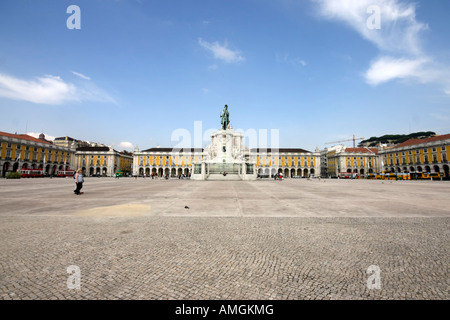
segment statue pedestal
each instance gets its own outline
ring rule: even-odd
[[[211,135],[211,145],[205,148],[202,164],[194,163],[194,170],[191,178],[195,180],[213,180],[217,181],[248,180],[256,180],[256,169],[254,164],[249,163],[249,150],[244,144],[244,134],[235,132],[230,125],[226,130],[219,130]]]

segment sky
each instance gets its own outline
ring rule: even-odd
[[[301,148],[312,151],[332,146],[328,142],[393,134],[406,134],[419,131],[433,131],[439,134],[450,134],[450,19],[450,2],[440,0],[175,0],[1,0],[0,6],[0,131],[12,133],[44,133],[48,138],[65,136],[109,145],[120,151],[157,147],[194,146],[209,144],[209,132],[220,129],[220,113],[227,104],[233,129],[249,134],[256,131],[259,146],[270,146],[277,139],[281,148]]]

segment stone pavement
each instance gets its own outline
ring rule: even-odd
[[[46,179],[0,180],[0,299],[229,299],[257,300],[342,299],[449,299],[450,279],[449,272],[450,182],[398,181],[301,180],[237,182],[138,179],[86,178],[83,195],[73,195],[73,179]],[[372,275],[366,272],[371,265],[379,266],[381,289],[368,288],[367,281]],[[78,266],[80,273],[80,289],[73,289],[74,275],[67,272],[67,267]]]

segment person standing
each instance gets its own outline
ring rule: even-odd
[[[82,173],[82,169],[80,167],[77,172],[75,176],[76,186],[75,194],[79,195],[81,194],[80,190],[81,190],[83,186],[84,178]]]

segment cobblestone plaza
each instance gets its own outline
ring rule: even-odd
[[[86,178],[82,196],[73,195],[74,183],[72,178],[0,180],[0,299],[245,299],[263,299],[292,300],[317,299],[449,299],[450,280],[449,271],[450,183],[437,181],[396,181],[293,179],[286,180],[227,181],[154,180],[147,178]],[[367,268],[379,266],[381,289],[369,289]],[[78,266],[80,289],[68,288],[68,266]]]

